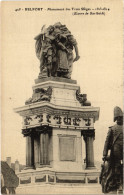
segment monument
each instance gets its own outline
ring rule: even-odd
[[[57,23],[47,28],[43,26],[39,35],[35,37],[36,43],[36,54],[40,62],[40,72],[38,77],[35,81],[35,85],[33,87],[33,96],[25,101],[25,106],[14,109],[23,119],[22,133],[26,140],[26,169],[18,173],[19,181],[19,185],[18,189],[20,193],[30,194],[31,193],[45,193],[46,186],[50,185],[49,190],[49,194],[52,190],[52,187],[65,186],[67,187],[71,185],[81,186],[99,183],[99,172],[96,168],[94,162],[94,149],[93,144],[95,137],[94,123],[99,117],[99,108],[91,106],[91,104],[87,99],[87,95],[80,92],[80,87],[75,80],[71,80],[72,67],[74,62],[80,59],[76,40],[66,26],[59,23]],[[85,155],[82,151],[82,142],[85,142]],[[73,48],[75,51],[76,56],[73,60]],[[86,159],[86,166],[84,169],[84,159]],[[66,193],[68,192],[66,188]]]

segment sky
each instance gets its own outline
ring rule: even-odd
[[[41,2],[37,1],[33,2],[2,2],[1,33],[2,40],[1,43],[2,50],[1,55],[1,79],[1,92],[2,97],[1,101],[2,107],[1,112],[2,123],[1,140],[1,157],[4,161],[6,157],[11,156],[13,162],[18,159],[20,163],[25,164],[25,149],[26,151],[25,139],[21,133],[22,123],[22,119],[18,114],[14,113],[13,109],[24,105],[25,101],[32,96],[32,87],[34,84],[34,80],[38,77],[40,64],[35,53],[35,42],[34,37],[40,33],[41,27],[45,24],[48,26],[58,22],[66,25],[77,41],[80,55],[80,60],[73,64],[73,68],[72,79],[77,80],[77,84],[80,85],[81,93],[86,94],[93,107],[100,107],[100,113],[99,120],[95,122],[94,127],[96,130],[96,134],[94,144],[94,152],[95,160],[101,161],[103,148],[109,125],[110,126],[114,125],[113,118],[113,110],[115,106],[119,106],[123,109],[123,99],[122,95],[123,85],[123,18],[122,12],[123,13],[122,1],[114,0],[93,0],[95,1],[86,0],[82,1],[75,1]],[[78,13],[85,13],[80,15],[73,15],[73,14],[77,8],[93,8],[105,8],[110,9],[103,15],[90,15],[90,10],[86,16],[86,11],[78,11]],[[71,10],[65,11],[47,11],[47,8],[68,8]],[[25,8],[43,8],[43,11],[25,11]],[[21,11],[14,11],[17,9]]]

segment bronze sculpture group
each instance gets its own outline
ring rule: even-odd
[[[54,76],[52,77],[62,77],[70,79],[71,78],[72,68],[73,62],[77,61],[80,57],[78,51],[77,43],[70,31],[69,31],[65,25],[63,25],[59,22],[46,28],[45,25],[42,27],[41,32],[38,36],[35,37],[36,42],[35,46],[36,50],[36,54],[38,58],[40,61],[40,72],[39,77],[41,78]],[[76,56],[73,60],[73,49],[75,49]]]

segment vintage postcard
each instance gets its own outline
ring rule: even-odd
[[[75,0],[61,1],[50,0],[46,1],[2,1],[1,4],[1,125],[1,194],[22,194],[101,194],[108,193],[119,194],[123,193],[123,2],[120,0]]]

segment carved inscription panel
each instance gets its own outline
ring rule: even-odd
[[[23,120],[23,128],[28,128],[44,125],[48,125],[53,127],[70,128],[78,129],[87,128],[93,128],[94,125],[93,118],[89,118],[73,117],[67,115],[63,115],[63,116],[57,114],[53,115],[47,114],[46,113],[42,114],[35,115],[28,117],[24,117]]]
[[[59,139],[59,146],[60,150],[59,148],[60,153],[59,154],[60,161],[76,161],[76,157],[75,144],[75,137],[69,136],[60,136]]]
[[[58,88],[60,89],[56,88],[54,88],[53,91],[53,97],[57,98],[58,99],[72,100],[75,100],[74,96],[75,98],[75,91],[74,90],[62,89]]]

